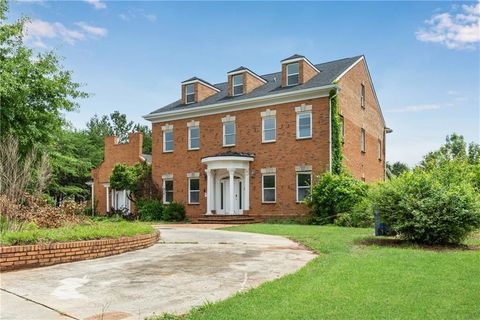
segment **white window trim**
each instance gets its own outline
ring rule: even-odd
[[[200,181],[199,177],[190,177],[186,180],[188,181],[188,204],[200,204]],[[198,180],[199,184],[199,190],[198,188],[199,197],[199,201],[197,202],[192,202],[191,199],[191,191],[196,191],[198,190],[193,190],[189,189],[191,188],[190,181],[193,180]]]
[[[297,140],[308,139],[312,138],[313,133],[312,120],[312,111],[307,111],[303,112],[297,112],[296,119],[296,138]],[[302,114],[309,114],[310,116],[310,135],[308,136],[300,137],[300,132],[299,121],[300,115],[304,115]]]
[[[195,84],[193,83],[188,83],[190,84],[185,84],[185,102],[186,104],[190,104],[195,103],[196,95]],[[188,97],[189,95],[193,95],[193,100],[192,102],[188,102]],[[192,93],[188,93],[188,88],[189,86],[193,87],[193,91]]]
[[[306,201],[304,200],[299,201],[299,196],[298,189],[299,191],[298,178],[299,174],[309,174],[310,176],[310,190],[311,192],[312,182],[312,172],[310,171],[297,171],[296,174],[296,202],[299,203],[303,203]],[[305,188],[307,187],[303,187],[301,188]]]
[[[198,126],[189,126],[187,130],[188,130],[188,150],[199,150],[200,148],[200,127]],[[199,146],[195,148],[191,147],[191,130],[194,129],[198,129],[198,136]]]
[[[225,121],[227,122],[223,122],[223,145],[224,147],[228,147],[235,146],[236,144],[236,125],[235,121]],[[232,144],[226,144],[226,132],[225,128],[228,123],[233,123],[233,127],[234,129],[233,134],[229,134],[232,135],[234,135],[234,143]]]
[[[262,189],[261,187],[262,195],[262,203],[276,203],[276,198],[277,200],[276,193],[276,173],[263,173],[262,176]],[[274,196],[275,200],[273,201],[265,201],[264,196],[265,187],[264,186],[264,177],[267,176],[274,176],[274,187],[272,188],[273,187],[266,188],[269,190],[273,189],[274,190]]]
[[[173,152],[174,148],[174,144],[173,127],[171,129],[167,129],[163,130],[163,153],[169,153]],[[166,133],[168,133],[171,132],[172,134],[172,148],[171,150],[167,150],[166,147]]]
[[[286,68],[286,85],[289,86],[298,85],[300,82],[299,76],[300,67],[299,62],[293,62],[291,63],[290,63],[285,66]],[[288,67],[294,64],[298,64],[298,69],[299,71],[297,73],[293,73],[289,74],[288,71]],[[294,75],[298,75],[298,79],[297,83],[293,84],[290,84],[289,81],[289,76],[293,76]]]
[[[163,196],[163,202],[164,204],[168,204],[171,202],[167,202],[166,199],[166,181],[172,181],[173,184],[174,182],[173,177],[169,177],[167,178],[163,178],[163,184],[162,188]],[[172,193],[174,193],[174,190],[172,190]]]
[[[232,75],[232,96],[239,96],[244,94],[244,78],[244,74],[235,74],[237,75]],[[235,85],[234,78],[240,76],[242,77],[242,83],[240,84]],[[235,87],[240,87],[238,86],[242,86],[242,92],[238,94],[235,94]]]
[[[273,115],[263,116],[262,117],[262,143],[269,143],[276,142],[277,133],[276,126],[276,116],[274,113]],[[265,137],[265,120],[268,119],[272,119],[272,117],[274,121],[274,125],[273,129],[267,129],[270,130],[274,130],[275,132],[275,138],[271,140],[266,140]]]

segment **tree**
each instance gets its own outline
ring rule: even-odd
[[[392,164],[391,165],[388,161],[386,165],[388,171],[395,176],[398,176],[404,172],[410,171],[409,170],[409,168],[407,164],[398,161]]]
[[[109,182],[112,189],[119,190],[126,190],[130,191],[128,198],[134,202],[139,199],[145,200],[148,199],[160,199],[160,192],[152,177],[151,167],[148,163],[144,162],[142,163],[138,163],[132,166],[129,166],[125,164],[116,164],[112,171]]]
[[[35,148],[47,149],[53,146],[57,134],[61,132],[64,122],[62,112],[75,110],[78,106],[77,98],[86,98],[88,94],[79,90],[81,85],[72,80],[72,72],[64,69],[60,66],[58,57],[52,52],[34,54],[32,50],[26,47],[23,42],[23,30],[27,19],[23,18],[12,23],[7,22],[6,14],[8,7],[6,0],[0,0],[0,99],[1,103],[0,114],[1,136],[10,135],[15,136],[18,140],[21,154],[25,154]]]

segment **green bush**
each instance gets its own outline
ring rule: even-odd
[[[139,215],[139,219],[145,221],[157,221],[162,220],[163,216],[164,207],[161,201],[157,200],[150,199],[148,200],[141,200],[137,201],[137,206]]]
[[[440,166],[427,170],[416,169],[412,172],[406,173],[388,182],[381,184],[373,194],[373,201],[383,221],[387,224],[404,239],[427,244],[438,244],[459,243],[472,231],[480,227],[480,201],[478,192],[474,185],[474,167],[462,162],[453,161],[445,163]]]
[[[373,204],[372,206],[371,200],[366,197],[355,205],[350,212],[342,213],[338,214],[336,220],[335,218],[334,224],[338,226],[348,227],[365,228],[373,227],[374,225]]]
[[[181,221],[185,220],[186,215],[185,214],[185,208],[183,204],[175,202],[173,202],[164,208],[163,215],[163,220],[168,221]]]
[[[354,178],[348,172],[343,172],[339,174],[326,173],[319,177],[318,181],[313,185],[311,193],[307,200],[307,204],[311,207],[311,213],[310,222],[316,224],[324,224],[333,223],[338,214],[350,212],[366,195],[368,186],[365,183]]]

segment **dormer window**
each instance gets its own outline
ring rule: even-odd
[[[193,84],[188,84],[185,86],[185,90],[186,104],[190,104],[195,102],[195,84],[191,83]]]
[[[286,66],[287,74],[287,86],[291,86],[299,84],[299,63],[297,62],[293,63],[291,63]]]
[[[242,74],[237,74],[239,75],[234,75],[232,78],[232,91],[234,96],[241,95],[244,93],[244,75]]]

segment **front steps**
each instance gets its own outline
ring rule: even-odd
[[[247,215],[205,215],[205,216],[193,219],[192,223],[197,224],[249,224],[258,222],[254,217]]]

